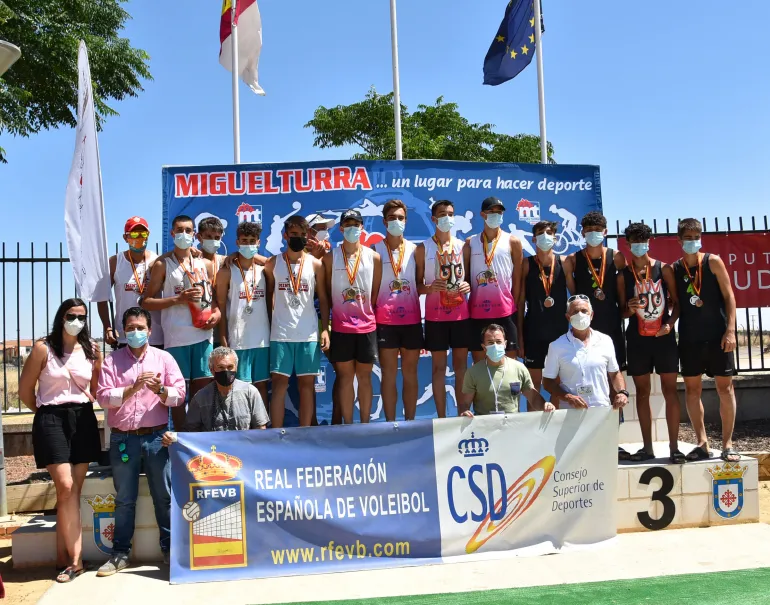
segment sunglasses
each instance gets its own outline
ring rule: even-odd
[[[68,321],[72,321],[77,320],[85,322],[87,318],[87,315],[83,314],[84,315],[80,315],[72,314],[69,313],[65,315],[65,319]]]
[[[124,234],[126,235],[131,239],[146,239],[150,236],[148,231],[131,231],[131,232]]]
[[[588,296],[582,294],[578,294],[569,297],[567,303],[568,301],[568,304],[576,300],[581,300],[590,302],[590,300]]]

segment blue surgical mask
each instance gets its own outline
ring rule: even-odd
[[[201,241],[201,246],[204,251],[208,253],[216,253],[221,245],[221,240],[213,239],[207,239]]]
[[[177,248],[185,250],[191,247],[193,243],[194,239],[191,234],[183,233],[177,233],[174,237],[174,243]]]
[[[647,254],[649,250],[649,242],[643,243],[631,243],[630,248],[632,253],[635,257],[640,258]]]
[[[405,228],[405,221],[397,220],[393,220],[387,222],[387,229],[388,233],[394,236],[400,236],[404,234]]]
[[[502,359],[505,354],[505,344],[496,343],[494,344],[486,345],[486,355],[490,360],[494,362],[498,362]]]
[[[554,236],[547,233],[542,233],[536,237],[536,244],[539,249],[546,252],[552,249],[554,245]]]
[[[585,239],[588,246],[597,247],[602,245],[604,240],[604,236],[603,232],[592,231],[585,234]]]
[[[701,239],[695,240],[686,240],[682,242],[682,248],[686,254],[695,254],[702,248]]]
[[[144,330],[135,330],[130,332],[126,332],[126,339],[129,347],[134,348],[139,348],[145,345],[148,341],[149,336],[148,331]]]
[[[437,219],[437,226],[439,230],[445,233],[450,232],[454,225],[454,216],[443,216]]]
[[[343,228],[343,233],[345,240],[351,243],[355,243],[360,240],[361,232],[361,227],[357,226],[351,226]]]
[[[503,214],[501,213],[499,214],[488,214],[485,220],[486,225],[490,228],[494,229],[500,227],[503,222]]]
[[[248,259],[252,259],[258,252],[258,245],[240,245],[239,248],[239,254],[243,256],[244,258]]]

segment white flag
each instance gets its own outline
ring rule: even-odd
[[[83,40],[79,45],[78,66],[79,77],[77,122],[75,150],[67,185],[65,201],[65,225],[68,250],[78,294],[83,300],[96,302],[112,300],[106,236],[106,227],[92,85],[87,50]]]
[[[232,49],[233,38],[232,33],[232,2],[237,1],[236,17],[238,44],[238,75],[257,95],[266,95],[258,82],[258,65],[262,42],[262,30],[261,17],[256,0],[223,0],[220,28],[220,64],[229,71],[233,72]]]

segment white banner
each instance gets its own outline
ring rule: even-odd
[[[79,79],[76,145],[67,185],[65,201],[65,225],[68,250],[78,294],[84,301],[111,301],[111,290],[106,235],[106,227],[92,85],[87,50],[82,40],[79,45],[78,64]]]
[[[589,410],[560,411],[552,414],[528,413],[479,417],[467,422],[434,420],[434,445],[441,534],[441,556],[446,561],[473,554],[494,558],[510,554],[543,554],[574,545],[590,545],[616,536],[615,504],[616,500],[618,413],[608,408],[594,408]]]

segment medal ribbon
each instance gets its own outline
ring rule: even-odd
[[[146,276],[146,261],[143,259],[142,264],[145,270],[142,276],[142,280],[140,280],[137,271],[136,267],[129,251],[128,258],[132,267],[133,273],[137,286],[140,295],[143,294],[145,287],[144,279]]]
[[[301,281],[301,277],[305,260],[305,253],[303,250],[300,257],[298,272],[295,279],[287,253],[283,253],[283,257],[285,261],[290,282],[294,295],[298,297]]]
[[[257,280],[256,275],[256,263],[252,262],[251,273],[252,271],[252,281],[250,285],[248,282],[245,273],[241,266],[240,261],[237,257],[235,261],[241,273],[244,286],[244,290],[246,297],[247,302],[247,306],[251,306],[252,296],[252,289],[256,283]]]
[[[636,271],[633,261],[632,260],[631,267],[632,271],[635,281],[637,285],[637,290],[640,291],[642,283],[648,286],[648,290],[652,282],[651,277],[651,265],[648,261],[646,275],[643,282],[640,280]]]
[[[601,280],[599,277],[594,267],[591,259],[588,255],[586,249],[583,249],[583,253],[586,259],[589,268],[593,278],[598,287],[600,291],[603,287],[603,283],[605,275],[606,261],[607,256],[603,248],[602,251],[602,259],[600,272],[601,274]]]
[[[491,265],[494,257],[494,253],[497,245],[499,241],[501,232],[498,233],[493,242],[491,250],[487,254],[487,246],[490,244],[486,236],[486,233],[482,233],[482,241],[485,261],[488,268],[491,269]]]
[[[193,260],[191,256],[189,257],[190,263],[190,271],[188,271],[183,261],[179,263],[183,270],[190,280],[192,286],[195,282],[197,278],[197,271],[193,265]]]
[[[439,260],[443,263],[447,263],[451,257],[453,250],[452,245],[452,241],[451,236],[448,244],[450,249],[444,254],[444,245],[440,241],[435,234],[431,237],[435,243],[437,247],[437,255]]]
[[[546,297],[550,297],[550,293],[554,279],[555,273],[555,264],[556,260],[555,257],[551,266],[551,271],[549,276],[545,275],[544,267],[541,262],[539,258],[535,255],[535,259],[538,265],[540,275],[540,279],[543,285],[546,295]]]
[[[402,239],[402,241],[398,248],[399,252],[399,260],[397,265],[393,258],[392,252],[389,245],[385,241],[385,246],[388,252],[389,257],[394,274],[395,278],[398,279],[403,265],[404,256],[405,252],[405,240]],[[351,280],[351,285],[353,283]]]
[[[345,263],[345,267],[348,277],[350,285],[353,286],[359,269],[362,253],[362,252],[359,248],[356,259],[354,267],[351,273],[349,266],[349,258],[343,247],[342,252]]]
[[[701,295],[700,294],[702,283],[702,258],[699,254],[695,274],[694,278],[690,272],[684,257],[682,259],[682,265],[692,285],[694,291],[697,296]]]

